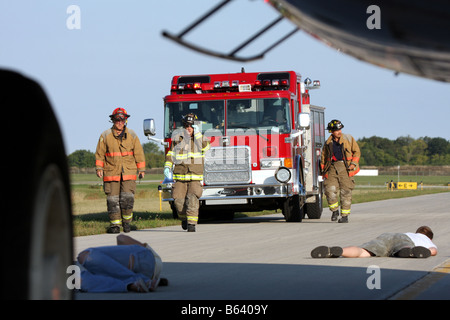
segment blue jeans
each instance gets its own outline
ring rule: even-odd
[[[88,292],[127,292],[127,286],[140,279],[149,283],[153,277],[155,270],[155,258],[152,252],[146,248],[138,245],[119,245],[117,246],[109,246],[90,248],[83,251],[89,253],[83,264],[81,264],[81,290]],[[128,268],[131,256],[135,257],[132,270]]]

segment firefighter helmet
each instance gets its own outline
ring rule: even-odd
[[[109,117],[110,117],[112,121],[117,120],[126,120],[130,117],[124,108],[118,107],[120,108],[116,108],[113,112]]]
[[[333,120],[328,123],[327,129],[330,133],[334,131],[340,130],[345,127],[344,126],[341,122],[340,120]]]
[[[194,125],[194,122],[198,119],[196,115],[192,113],[190,113],[183,116],[182,115],[182,120],[183,126],[190,126]]]

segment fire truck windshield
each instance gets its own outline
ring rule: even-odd
[[[182,126],[181,122],[182,116],[191,112],[197,115],[198,119],[197,125],[201,132],[207,136],[220,136],[225,134],[230,135],[250,129],[263,130],[264,132],[281,133],[290,133],[289,100],[284,98],[271,98],[269,99],[238,99],[199,101],[185,102],[174,102],[166,103],[165,110],[165,137],[170,138],[174,130]],[[225,126],[225,111],[227,120]]]
[[[211,100],[209,101],[174,102],[166,103],[165,108],[165,138],[171,138],[172,132],[176,129],[182,127],[182,116],[189,113],[197,114],[198,120],[196,124],[204,135],[206,131],[210,135],[223,135],[224,131],[224,110],[225,100]]]
[[[227,102],[227,135],[232,135],[234,130],[239,129],[248,129],[265,130],[265,132],[271,131],[275,133],[287,133],[290,131],[289,120],[289,100],[282,98],[277,98],[273,99],[251,99],[229,100]]]

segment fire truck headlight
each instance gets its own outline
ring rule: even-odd
[[[262,159],[260,162],[261,169],[274,169],[281,166],[282,164],[282,160],[280,159]]]
[[[285,167],[279,167],[275,173],[275,177],[277,180],[278,181],[282,183],[285,183],[289,181],[291,177],[291,173],[289,169]]]

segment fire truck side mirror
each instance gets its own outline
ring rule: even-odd
[[[147,136],[154,136],[156,133],[156,131],[154,119],[145,119],[143,123],[144,134]]]
[[[305,129],[309,129],[310,125],[310,117],[309,113],[305,113],[303,112],[298,114],[297,124],[297,128],[302,130]]]

